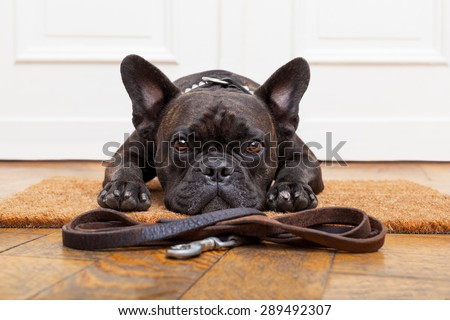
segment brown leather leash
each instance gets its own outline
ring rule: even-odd
[[[386,228],[380,221],[355,208],[343,207],[325,207],[281,215],[271,219],[261,211],[251,208],[238,208],[221,210],[202,214],[179,220],[161,220],[154,224],[138,222],[130,218],[126,214],[110,209],[101,208],[92,210],[78,216],[62,228],[64,245],[71,248],[85,250],[91,250],[160,245],[174,245],[167,252],[167,257],[178,258],[187,258],[198,255],[203,251],[215,249],[222,247],[231,247],[244,244],[265,241],[303,247],[322,247],[355,253],[374,252],[383,246],[386,233]],[[185,242],[191,243],[178,245]],[[223,241],[224,236],[227,240]]]

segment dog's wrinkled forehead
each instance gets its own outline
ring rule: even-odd
[[[253,136],[258,132],[275,134],[275,128],[267,108],[260,100],[255,97],[250,95],[232,91],[224,90],[211,91],[211,90],[198,91],[181,95],[169,104],[158,129],[159,134],[166,135],[174,134],[177,132],[171,132],[169,128],[182,128],[188,131],[187,133],[195,133],[196,139],[212,139],[225,142],[236,140],[241,140]],[[160,138],[169,138],[160,136]]]

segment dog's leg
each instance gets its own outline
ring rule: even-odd
[[[282,144],[279,148],[279,165],[274,184],[268,189],[266,205],[268,209],[278,211],[296,211],[313,208],[317,206],[317,201],[316,194],[320,193],[324,188],[321,171],[320,164],[312,152],[296,134],[292,140]]]
[[[153,145],[145,145],[145,142],[139,138],[136,132],[131,135],[119,149],[108,164],[105,173],[105,178],[103,182],[103,189],[98,196],[97,201],[100,206],[123,211],[143,211],[148,209],[151,205],[150,193],[145,183],[156,176],[156,172],[153,165]]]
[[[123,82],[132,102],[133,112],[133,123],[136,130],[119,149],[106,169],[103,189],[100,193],[97,200],[100,206],[126,211],[139,210],[146,210],[151,206],[150,193],[144,183],[156,176],[156,172],[153,161],[154,151],[153,141],[155,128],[158,117],[163,108],[175,97],[180,94],[179,89],[157,68],[139,56],[129,54],[121,63],[121,73]]]

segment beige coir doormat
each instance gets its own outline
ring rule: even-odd
[[[326,189],[319,196],[319,206],[349,206],[359,208],[380,219],[390,231],[402,233],[450,233],[450,196],[442,194],[430,188],[409,181],[399,180],[370,181],[366,180],[331,180],[325,182]],[[101,180],[67,177],[54,177],[43,181],[30,187],[23,191],[0,201],[0,227],[60,227],[78,215],[90,209],[98,208],[96,201],[97,195],[101,188]],[[161,218],[182,218],[187,216],[167,211],[163,203],[163,193],[157,180],[148,184],[152,194],[152,205],[149,211],[129,214],[134,219],[145,222],[154,222]],[[269,215],[277,214],[268,211]]]

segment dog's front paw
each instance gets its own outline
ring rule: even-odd
[[[107,183],[98,196],[97,201],[101,207],[114,209],[122,211],[146,211],[151,205],[150,192],[144,183],[125,181],[112,181]]]
[[[314,208],[316,207],[318,203],[317,198],[310,186],[306,184],[282,182],[280,183],[276,183],[268,190],[266,204],[268,209],[270,210],[282,212],[291,212]]]

